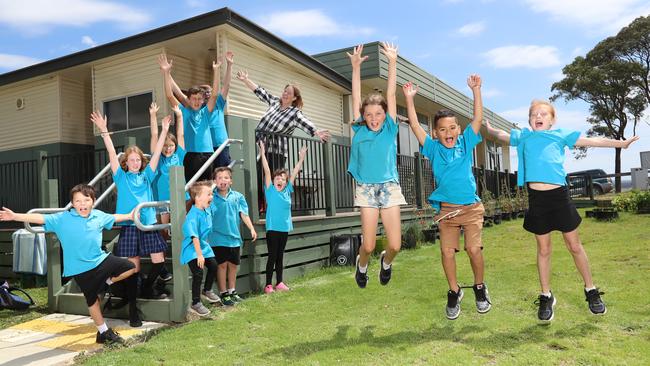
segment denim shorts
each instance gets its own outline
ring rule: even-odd
[[[385,208],[401,205],[406,205],[407,203],[401,191],[401,188],[399,184],[395,182],[387,182],[383,183],[373,183],[369,184],[361,183],[356,183],[355,196],[354,205],[358,207]]]

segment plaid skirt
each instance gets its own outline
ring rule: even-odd
[[[161,235],[159,231],[141,231],[135,226],[122,226],[119,239],[114,253],[116,256],[123,257],[128,257],[147,256],[154,253],[164,252],[167,248],[167,244]]]

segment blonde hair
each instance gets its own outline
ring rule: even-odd
[[[127,163],[128,157],[131,153],[136,153],[140,156],[141,160],[141,166],[139,170],[141,173],[145,169],[149,161],[146,157],[141,149],[137,145],[133,145],[127,147],[121,157],[119,162],[121,167],[124,171],[128,171]]]
[[[556,112],[555,108],[549,101],[540,99],[533,99],[529,108],[529,119],[534,108],[541,105],[544,105],[549,107],[551,111],[551,115],[554,120],[556,117]]]
[[[365,115],[365,110],[368,105],[377,105],[381,106],[385,113],[388,114],[387,103],[384,97],[380,94],[372,93],[374,94],[370,94],[363,100],[359,110],[364,123],[365,122],[364,113]]]
[[[202,181],[198,181],[192,184],[189,189],[190,197],[190,202],[195,205],[195,200],[196,196],[200,193],[204,187],[210,189],[212,188],[212,181],[206,180]]]

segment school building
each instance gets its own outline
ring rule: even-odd
[[[285,260],[285,277],[290,278],[328,264],[330,235],[360,233],[359,213],[353,208],[353,181],[346,172],[350,143],[351,98],[350,65],[346,53],[351,47],[310,56],[228,8],[218,10],[69,55],[0,75],[0,166],[0,204],[22,212],[35,207],[64,207],[68,201],[68,191],[75,184],[89,181],[107,162],[105,151],[88,118],[92,110],[99,110],[108,115],[113,140],[118,149],[134,143],[148,151],[150,134],[148,106],[154,100],[160,107],[158,119],[170,113],[157,60],[158,54],[165,53],[173,60],[172,76],[182,88],[212,82],[211,62],[229,50],[235,53],[234,70],[247,69],[251,80],[278,96],[288,82],[299,84],[305,103],[304,114],[320,128],[329,130],[334,138],[326,144],[318,143],[298,130],[290,140],[290,166],[300,145],[307,144],[310,148],[302,178],[296,184],[295,230],[289,238]],[[243,140],[241,146],[231,146],[231,156],[243,162],[235,167],[233,188],[246,194],[253,220],[260,236],[255,246],[245,239],[237,288],[241,293],[262,288],[266,261],[264,225],[257,206],[254,129],[267,106],[233,75],[225,115],[230,138]],[[421,88],[416,100],[419,122],[431,132],[433,114],[443,108],[455,111],[463,128],[471,122],[472,100],[401,56],[398,61],[397,79],[399,86],[412,80]],[[400,127],[398,145],[400,180],[409,205],[403,211],[403,220],[414,220],[417,208],[426,207],[426,198],[433,188],[430,164],[419,155],[417,141],[404,122]],[[505,176],[510,169],[509,147],[494,140],[483,130],[483,142],[474,150],[475,165]],[[370,56],[362,67],[362,94],[385,89],[387,74],[387,60],[379,53],[379,43],[365,44],[364,53]],[[88,310],[72,284],[62,290],[53,279],[49,306],[56,310],[83,313]],[[179,307],[173,300],[149,300],[143,311],[160,320],[178,319]],[[495,127],[509,131],[514,125],[487,108],[483,112]],[[398,91],[398,112],[400,121],[407,122],[402,93]],[[0,252],[9,253],[8,232],[0,233]],[[10,274],[10,266],[0,259],[0,277]],[[106,234],[107,244],[114,242],[115,232]],[[112,178],[106,177],[98,186],[108,186]],[[108,205],[101,209],[114,210]]]

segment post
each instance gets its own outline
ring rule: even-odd
[[[36,172],[38,183],[38,200],[37,200],[39,207],[48,207],[47,196],[48,196],[47,185],[48,176],[47,161],[47,151],[34,151],[33,155],[36,162]]]
[[[259,222],[259,212],[258,195],[262,193],[257,191],[257,182],[258,178],[257,165],[257,153],[255,141],[255,122],[248,119],[242,119],[242,125],[243,155],[244,163],[243,161],[245,180],[245,195],[249,201],[249,211],[250,217],[253,222]]]
[[[325,190],[326,216],[336,216],[336,184],[334,166],[333,146],[331,141],[326,141],[323,145],[323,160],[324,168]]]
[[[182,226],[185,221],[186,215],[184,185],[185,187],[184,168],[181,166],[172,166],[169,173],[170,179],[170,200],[172,244],[172,271],[174,279],[173,294],[173,301],[171,307],[170,320],[177,322],[183,322],[186,318],[186,312],[190,302],[189,274],[187,266],[181,265],[180,261],[183,237]]]
[[[49,311],[54,312],[58,311],[58,303],[56,295],[60,290],[62,286],[61,275],[61,245],[55,234],[45,234],[47,243],[46,247],[48,262],[47,280],[48,292],[48,307]],[[48,203],[42,207],[59,208],[58,197],[58,180],[54,179],[50,179],[43,181],[45,184],[44,191],[48,193]]]
[[[419,210],[423,207],[423,193],[422,195],[423,187],[423,180],[422,161],[423,163],[422,155],[418,152],[414,152],[415,162],[415,177],[416,185],[415,183],[416,189],[416,205]]]

